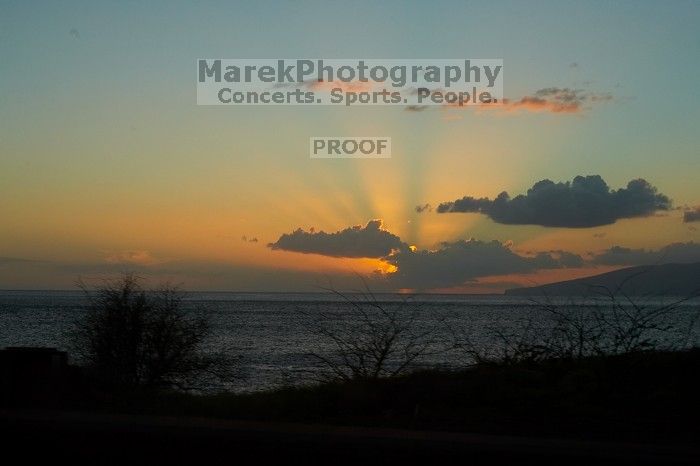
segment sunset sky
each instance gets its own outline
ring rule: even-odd
[[[700,261],[700,182],[699,2],[461,2],[251,2],[241,5],[230,2],[46,2],[41,8],[24,1],[3,1],[0,10],[0,289],[71,289],[78,277],[97,277],[130,270],[156,280],[172,279],[190,290],[313,291],[320,286],[353,286],[361,274],[377,290],[489,292],[599,273],[626,266],[667,261]],[[505,106],[486,110],[431,107],[417,112],[400,107],[196,106],[196,61],[206,57],[239,58],[503,58]],[[391,159],[309,159],[309,136],[391,136]],[[506,190],[512,199],[542,180],[573,184],[546,187],[502,209],[489,202]]]

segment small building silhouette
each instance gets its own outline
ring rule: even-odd
[[[30,401],[35,400],[47,400],[52,398],[60,392],[66,380],[68,373],[68,357],[66,352],[53,348],[31,347],[8,347],[0,351],[0,393],[6,402],[22,400]]]

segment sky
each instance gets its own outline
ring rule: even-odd
[[[350,286],[364,280],[377,290],[499,293],[510,287],[547,283],[645,263],[699,261],[700,92],[699,2],[688,1],[380,2],[146,2],[47,2],[1,1],[0,16],[0,289],[72,289],[77,279],[133,271],[154,280],[173,280],[192,290],[271,291],[314,291],[320,286]],[[414,111],[401,107],[196,106],[196,62],[204,58],[377,58],[386,59],[503,58],[506,104],[498,110],[436,108]],[[310,159],[309,136],[390,136],[393,156],[388,159]]]

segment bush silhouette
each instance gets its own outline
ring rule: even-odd
[[[175,287],[167,285],[155,290],[146,290],[141,287],[139,278],[128,274],[115,281],[106,282],[103,286],[93,291],[82,285],[88,300],[88,313],[79,321],[73,336],[76,351],[102,385],[109,389],[167,388],[194,389],[204,385],[207,377],[215,376],[220,378],[228,376],[227,359],[220,355],[201,352],[202,345],[209,333],[209,325],[205,318],[186,313],[182,308],[183,294]]]

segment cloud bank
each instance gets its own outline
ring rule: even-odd
[[[563,182],[555,183],[547,179],[537,182],[525,194],[511,198],[505,190],[494,199],[467,197],[453,201],[441,203],[437,208],[437,213],[481,213],[502,224],[523,225],[529,224],[550,227],[585,228],[611,224],[620,219],[649,216],[660,210],[670,210],[672,201],[644,179],[631,180],[624,189],[611,190],[604,180],[598,175],[591,176],[578,176],[571,182]]]
[[[360,225],[347,228],[341,231],[332,233],[309,231],[298,229],[289,234],[284,234],[274,243],[267,244],[271,249],[307,253],[318,254],[335,257],[362,258],[379,258],[389,255],[395,250],[408,247],[399,237],[382,228],[382,221],[374,219],[368,222],[364,228]]]
[[[700,221],[700,206],[698,206],[693,209],[684,211],[683,220],[686,223],[696,222]]]
[[[596,93],[579,89],[551,87],[538,90],[531,95],[528,95],[516,100],[505,99],[503,105],[504,109],[512,111],[523,110],[534,112],[567,113],[577,113],[582,111],[589,105],[608,101],[612,100],[612,95],[605,93]]]
[[[374,285],[379,289],[391,289],[410,288],[419,290],[444,289],[468,285],[486,277],[504,277],[510,275],[534,273],[542,270],[577,269],[586,267],[647,265],[661,263],[681,263],[700,262],[700,244],[694,242],[670,244],[656,250],[634,249],[618,246],[584,256],[565,250],[526,252],[514,250],[509,242],[471,240],[461,240],[441,243],[433,250],[418,250],[414,247],[410,247],[396,235],[382,228],[382,220],[371,220],[364,226],[355,226],[332,233],[298,230],[281,236],[277,242],[267,245],[273,249],[318,254],[332,257],[375,258],[392,266],[389,272],[377,272],[373,279]]]
[[[689,263],[700,262],[700,244],[691,241],[686,243],[673,243],[661,248],[657,250],[637,249],[633,249],[620,246],[614,246],[594,256],[592,260],[593,264],[610,265],[622,265],[626,266],[645,265],[649,265],[661,263]]]
[[[542,269],[551,269],[569,267],[580,267],[584,262],[580,256],[562,251],[541,252],[531,256],[520,255],[499,241],[484,242],[472,239],[453,242],[442,243],[439,249],[432,251],[423,250],[419,251],[404,250],[396,251],[383,260],[397,267],[397,271],[388,275],[390,283],[398,287],[425,289],[454,287],[475,280],[479,277],[531,272]]]
[[[612,101],[613,94],[597,92],[581,89],[553,87],[538,89],[530,94],[514,99],[505,97],[499,105],[485,106],[460,106],[451,102],[435,108],[446,108],[467,110],[471,109],[497,111],[513,114],[521,112],[561,114],[578,114],[590,109],[595,105]],[[429,109],[427,105],[410,105],[403,109],[408,112],[419,112]],[[432,93],[436,91],[447,92],[444,88],[431,89]]]

